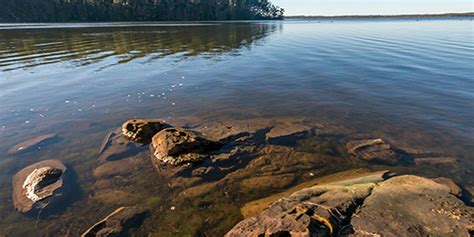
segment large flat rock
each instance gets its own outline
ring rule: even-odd
[[[462,201],[450,193],[451,189],[447,186],[426,178],[415,176],[407,175],[393,178],[381,183],[373,190],[371,195],[366,198],[359,211],[354,214],[351,223],[354,229],[354,236],[378,235],[383,236],[470,236],[468,229],[474,224],[474,208],[466,206]]]
[[[467,206],[453,194],[453,187],[425,178],[409,175],[393,177],[386,172],[378,172],[363,176],[315,186],[298,191],[289,196],[279,199],[257,215],[243,220],[227,233],[226,237],[249,236],[410,236],[472,236],[474,227],[474,208]]]
[[[317,236],[339,236],[349,223],[351,214],[371,192],[378,182],[383,181],[387,172],[383,171],[369,174],[365,176],[343,181],[310,187],[294,193],[288,197],[279,200],[256,216],[248,218],[239,223],[230,231],[226,235],[227,237],[248,236]]]

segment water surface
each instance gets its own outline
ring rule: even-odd
[[[0,204],[0,234],[16,235],[36,233],[35,220],[16,214],[11,205],[10,180],[12,175],[23,167],[40,159],[53,158],[63,160],[76,170],[83,195],[76,205],[60,215],[36,224],[42,227],[45,235],[54,233],[56,224],[85,227],[90,223],[80,222],[75,214],[80,209],[87,213],[97,209],[100,216],[111,210],[88,201],[87,195],[93,192],[90,177],[97,149],[106,131],[131,118],[160,118],[170,122],[184,116],[194,117],[205,123],[216,121],[241,119],[304,116],[316,120],[340,125],[359,133],[369,133],[414,146],[418,146],[458,157],[468,169],[473,169],[474,110],[474,33],[472,18],[417,20],[412,19],[394,20],[324,20],[257,22],[67,24],[0,24],[0,186],[2,190]],[[8,156],[6,151],[12,146],[28,138],[51,132],[58,133],[64,140],[31,156],[21,157]],[[144,195],[157,195],[161,200],[148,200],[161,204],[168,194],[157,187],[148,190],[146,185],[134,191]],[[472,173],[464,173],[451,178],[472,185]],[[181,234],[200,233],[195,230],[184,230]],[[229,224],[241,217],[229,216]],[[178,220],[161,222],[176,224]],[[158,219],[153,225],[161,225]]]

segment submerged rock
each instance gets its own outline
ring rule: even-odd
[[[153,156],[160,161],[172,165],[179,165],[200,162],[209,156],[209,152],[219,149],[220,145],[218,142],[210,141],[194,132],[180,128],[168,128],[161,131],[154,136],[152,140]]]
[[[24,152],[30,151],[35,148],[37,148],[43,144],[47,142],[55,139],[58,138],[57,134],[51,133],[52,134],[47,134],[33,138],[18,144],[12,147],[8,150],[8,153],[12,155]]]
[[[151,120],[135,119],[133,120],[129,120],[125,122],[122,126],[122,133],[124,137],[132,141],[139,143],[146,144],[150,143],[153,136],[157,133],[165,128],[170,126],[165,123],[158,120]]]
[[[405,157],[402,151],[396,149],[382,139],[370,139],[366,140],[361,140],[349,142],[346,146],[348,153],[357,158],[363,160],[370,162],[374,162],[383,164],[394,165],[404,161]]]
[[[42,209],[65,197],[64,188],[65,182],[64,180],[67,170],[66,166],[59,160],[45,160],[29,166],[21,170],[14,176],[12,181],[13,189],[12,197],[15,208],[19,211],[25,213],[29,212],[33,209]]]
[[[120,128],[107,134],[103,141],[99,151],[99,159],[102,161],[109,161],[118,160],[129,157],[135,155],[144,150],[141,146],[129,141],[125,139],[121,132]]]
[[[120,207],[103,219],[95,224],[81,235],[81,237],[99,237],[126,236],[129,230],[136,227],[140,226],[144,219],[148,213],[147,209],[136,207]]]
[[[474,208],[467,206],[459,199],[450,193],[451,189],[444,185],[422,177],[408,175],[390,178],[385,171],[363,177],[321,185],[317,185],[294,193],[288,197],[279,200],[256,216],[247,218],[236,225],[225,236],[361,236],[469,236],[472,232],[474,221]]]
[[[93,176],[97,178],[107,178],[115,176],[125,176],[129,175],[134,172],[137,167],[139,167],[143,161],[140,157],[133,157],[124,159],[121,160],[109,161],[102,164],[96,168],[93,172]]]

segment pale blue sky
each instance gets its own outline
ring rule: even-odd
[[[413,14],[436,13],[465,12],[473,12],[473,0],[270,0],[275,4],[286,9],[286,16],[295,15],[351,15],[356,14],[360,15],[379,14]]]

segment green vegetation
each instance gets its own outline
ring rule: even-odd
[[[0,0],[0,21],[13,22],[67,22],[90,21],[171,21],[194,20],[247,20],[270,19],[281,19],[284,13],[283,9],[276,6],[267,0]]]

